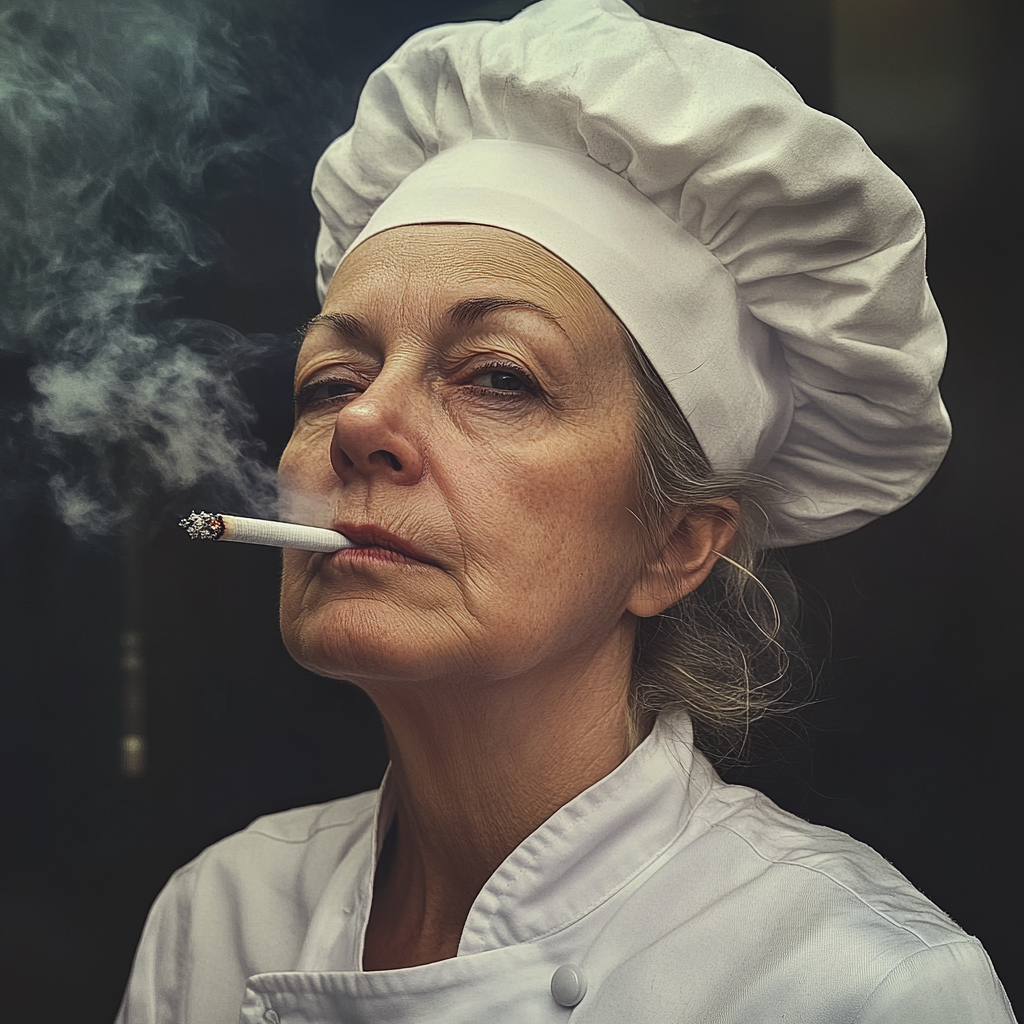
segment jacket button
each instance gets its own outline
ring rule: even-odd
[[[559,967],[554,973],[551,980],[551,993],[557,1003],[565,1007],[575,1007],[584,997],[587,990],[587,981],[582,971],[576,966],[567,964]]]

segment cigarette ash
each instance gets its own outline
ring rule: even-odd
[[[225,532],[225,523],[221,516],[206,512],[193,511],[190,515],[180,520],[178,525],[186,531],[192,540],[219,540]]]

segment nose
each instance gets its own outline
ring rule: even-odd
[[[343,406],[336,416],[330,451],[331,461],[335,474],[344,481],[355,475],[383,478],[400,485],[412,485],[422,477],[423,459],[418,444],[410,437],[409,402],[378,378],[366,390]]]

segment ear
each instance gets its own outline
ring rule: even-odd
[[[733,499],[724,498],[680,514],[660,553],[648,566],[644,574],[634,587],[626,609],[639,617],[650,617],[667,609],[697,588],[705,580],[721,553],[725,551],[735,536],[739,519],[739,506]]]

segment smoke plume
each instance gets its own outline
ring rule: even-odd
[[[113,532],[140,505],[153,514],[182,506],[183,496],[242,513],[272,514],[275,477],[252,433],[254,414],[235,376],[292,340],[243,336],[227,326],[183,317],[177,290],[229,255],[212,213],[270,153],[307,178],[318,150],[339,130],[339,86],[311,75],[291,51],[286,5],[253,0],[5,0],[0,10],[0,405],[1,512],[10,513],[45,490],[75,535],[91,540]]]

